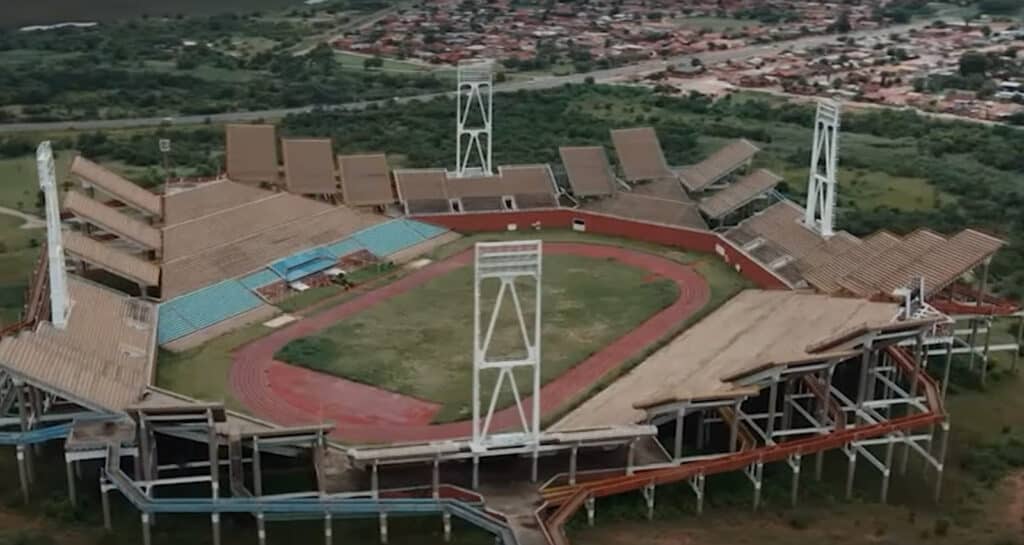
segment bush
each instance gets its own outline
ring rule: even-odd
[[[939,537],[943,537],[947,535],[949,531],[950,525],[950,520],[943,518],[935,521],[934,526],[933,532],[935,536]]]
[[[275,354],[276,359],[296,365],[316,370],[327,370],[340,355],[340,351],[335,343],[329,338],[313,336],[298,339],[291,341]]]
[[[11,531],[4,530],[0,530],[0,545],[55,545],[56,541],[48,535],[36,530],[19,529]]]

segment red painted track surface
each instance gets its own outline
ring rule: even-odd
[[[468,251],[412,273],[397,281],[285,327],[235,350],[230,376],[232,394],[257,416],[285,425],[333,422],[336,426],[335,435],[350,441],[367,442],[417,441],[469,436],[472,424],[467,421],[438,425],[429,424],[439,408],[437,404],[275,361],[272,356],[290,340],[311,335],[389,298],[409,291],[432,279],[472,263],[472,252]],[[665,335],[708,302],[710,291],[704,279],[691,267],[654,255],[606,245],[570,243],[547,243],[544,254],[567,254],[599,258],[610,258],[675,282],[679,289],[679,297],[673,304],[654,315],[639,326],[542,387],[542,413],[549,414],[585,391],[602,377]],[[518,417],[513,407],[495,413],[492,426],[498,429],[517,425]]]

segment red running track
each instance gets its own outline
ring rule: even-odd
[[[409,291],[432,279],[472,263],[472,252],[468,251],[414,272],[394,282],[310,317],[305,318],[241,347],[234,352],[230,376],[232,394],[255,415],[282,425],[298,425],[325,422],[335,423],[335,437],[356,442],[387,442],[432,440],[471,436],[471,421],[431,425],[432,418],[439,408],[438,404],[275,361],[272,356],[291,340],[315,334],[386,299]],[[542,414],[550,414],[583,393],[602,377],[669,333],[708,302],[710,291],[704,279],[690,267],[659,256],[607,245],[572,243],[547,243],[544,254],[567,254],[598,258],[610,258],[675,282],[679,289],[679,299],[637,327],[542,387]],[[518,426],[519,417],[513,406],[494,413],[492,430]]]

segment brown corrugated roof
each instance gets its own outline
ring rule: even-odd
[[[166,299],[189,292],[222,280],[239,276],[256,270],[272,261],[312,247],[337,241],[357,231],[387,220],[385,217],[348,208],[327,206],[324,211],[298,214],[290,213],[305,207],[290,208],[278,216],[279,222],[259,229],[239,230],[234,234],[239,235],[216,246],[207,246],[202,251],[163,263],[162,295]],[[300,197],[284,195],[289,198],[307,200]]]
[[[653,128],[647,127],[642,128],[616,129],[611,131],[611,137],[626,181],[634,181],[649,180],[674,177],[666,161],[656,133]]]
[[[74,231],[66,231],[63,235],[63,241],[65,250],[94,265],[116,274],[136,281],[149,286],[158,286],[160,279],[160,271],[159,266],[94,240]]]
[[[73,161],[70,170],[72,174],[81,178],[97,188],[130,206],[144,212],[159,216],[162,214],[162,205],[160,196],[149,191],[107,169],[81,156],[77,156]]]
[[[284,162],[286,186],[291,193],[312,195],[319,194],[331,194],[337,192],[338,184],[335,172],[334,155],[330,139],[282,139],[282,147]]]
[[[92,199],[77,191],[68,191],[64,199],[64,208],[78,217],[118,236],[135,242],[143,246],[153,249],[160,249],[162,245],[161,232],[147,224],[126,215],[114,208]]]
[[[424,200],[435,200],[442,199],[446,200],[449,198],[446,189],[446,172],[442,169],[405,169],[393,171],[400,200],[406,202]]]
[[[229,180],[218,180],[189,189],[166,195],[164,200],[165,218],[165,225],[169,226],[180,223],[271,196],[273,192],[249,185],[233,182]]]
[[[265,182],[276,183],[279,178],[278,154],[275,130],[274,125],[250,125],[228,124],[226,128],[226,168],[229,179],[240,182]]]
[[[1006,242],[975,230],[968,229],[960,232],[950,238],[943,243],[933,247],[926,253],[903,268],[880,281],[876,288],[878,293],[890,293],[897,288],[906,286],[915,277],[923,276],[925,280],[925,294],[929,295],[941,289],[981,263],[1001,248]]]
[[[760,150],[755,145],[744,139],[733,141],[721,148],[699,163],[678,169],[677,173],[684,186],[691,191],[699,191],[714,183],[742,166],[753,157]]]
[[[633,194],[690,203],[692,201],[683,189],[679,182],[673,178],[661,178],[654,180],[646,181],[634,184],[631,188],[631,193]]]
[[[764,169],[759,169],[731,184],[713,195],[702,200],[700,204],[700,210],[713,219],[718,219],[745,205],[777,185],[781,178],[773,173]]]
[[[838,281],[842,288],[857,296],[870,296],[882,293],[889,296],[889,292],[879,292],[881,284],[887,279],[899,274],[901,270],[924,256],[934,248],[938,247],[945,243],[946,239],[940,235],[928,230],[920,229],[903,238],[898,244],[878,254],[871,261],[863,263]]]
[[[164,228],[164,260],[168,261],[196,254],[210,248],[216,247],[303,217],[308,217],[333,209],[331,205],[287,193],[274,193],[265,198]]]
[[[559,151],[561,159],[566,171],[569,183],[575,195],[581,197],[612,195],[616,190],[614,177],[604,148],[600,146],[586,146],[584,147],[560,147]]]
[[[861,244],[851,247],[847,251],[837,255],[832,259],[820,265],[805,272],[804,278],[813,286],[821,292],[833,294],[841,290],[839,279],[858,267],[865,263],[873,261],[876,256],[900,242],[900,238],[888,232],[880,231],[863,240]]]
[[[385,154],[364,154],[362,155],[338,155],[338,162],[342,186],[344,201],[347,205],[358,206],[383,205],[395,202],[396,198],[392,186],[389,168]]]
[[[780,201],[754,216],[746,220],[742,224],[746,229],[771,242],[782,248],[786,253],[796,259],[800,258],[825,243],[825,239],[814,231],[804,226],[801,221],[804,213],[802,208],[788,201]]]
[[[24,331],[17,335],[0,340],[0,365],[26,378],[29,382],[91,407],[117,411],[139,400],[151,377],[153,360],[152,352],[156,315],[155,305],[117,293],[74,276],[68,276],[68,289],[73,304],[66,329],[58,330],[45,322],[33,331]]]
[[[524,194],[555,195],[555,183],[549,166],[545,164],[537,164],[535,165],[508,165],[499,167],[499,172],[503,183],[505,194],[511,195]]]
[[[624,192],[619,192],[616,196],[583,204],[584,209],[592,211],[635,220],[696,229],[708,229],[694,204],[672,200],[658,198]]]

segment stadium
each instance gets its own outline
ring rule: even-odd
[[[335,156],[329,139],[278,138],[272,125],[227,125],[224,173],[214,181],[180,181],[152,192],[81,156],[74,160],[62,195],[48,142],[38,148],[39,180],[46,199],[47,239],[20,322],[0,333],[0,444],[15,445],[23,495],[31,495],[39,444],[61,443],[72,503],[97,474],[105,523],[111,525],[111,492],[122,496],[141,517],[142,542],[149,545],[155,517],[209,515],[213,543],[220,543],[224,517],[254,521],[253,539],[264,544],[276,521],[322,521],[324,541],[331,544],[337,519],[377,520],[380,542],[388,542],[390,517],[438,517],[446,539],[455,517],[506,544],[568,544],[564,526],[580,510],[593,524],[600,498],[637,491],[652,514],[658,487],[684,482],[702,511],[707,477],[739,471],[749,479],[754,509],[760,504],[766,464],[790,468],[792,503],[798,502],[802,468],[821,478],[824,453],[839,450],[846,459],[848,496],[858,467],[880,472],[884,503],[892,471],[905,473],[910,461],[927,468],[939,496],[949,427],[944,405],[952,356],[965,354],[984,376],[992,352],[1019,352],[1021,341],[992,343],[994,318],[1024,320],[1016,305],[988,294],[988,263],[1005,242],[972,228],[949,236],[924,229],[902,236],[883,231],[861,238],[835,228],[840,108],[828,100],[818,105],[805,207],[777,192],[780,176],[754,166],[759,149],[738,139],[693,165],[669,166],[653,128],[626,127],[612,131],[613,156],[603,147],[561,147],[561,164],[492,165],[492,75],[485,66],[459,66],[456,169],[391,169],[384,153]],[[265,475],[285,467],[303,467],[309,486],[286,490]]]

